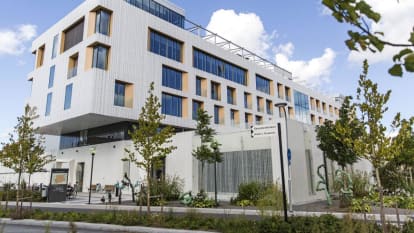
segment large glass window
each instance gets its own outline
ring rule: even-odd
[[[51,111],[52,95],[52,93],[48,93],[46,103],[45,116],[49,116]]]
[[[54,83],[55,70],[55,66],[53,65],[54,66],[50,67],[49,77],[48,88],[49,88],[53,87]]]
[[[82,41],[83,40],[84,24],[84,19],[81,19],[81,20],[70,27],[64,31],[64,42],[63,51],[65,51],[71,48]]]
[[[64,106],[64,110],[70,109],[71,107],[72,94],[72,90],[73,84],[70,84],[66,86],[65,95]]]
[[[105,35],[109,35],[110,29],[110,21],[111,13],[108,12],[104,10],[99,10],[96,12],[95,31],[97,33],[103,34]]]
[[[108,65],[108,50],[110,50],[106,47],[101,45],[98,45],[93,48],[93,58],[92,67],[93,67],[106,70]]]
[[[193,66],[196,68],[232,81],[243,85],[247,85],[247,71],[235,65],[229,63],[221,59],[208,54],[198,49],[194,48],[193,55]]]
[[[182,72],[165,66],[163,66],[162,73],[162,85],[168,87],[179,90],[182,90]]]
[[[184,28],[184,25],[185,17],[170,9],[162,5],[155,1],[151,0],[124,0],[127,2],[132,5],[158,17],[179,27]]]
[[[114,103],[114,105],[117,106],[121,106],[121,107],[125,106],[125,91],[126,87],[125,83],[124,83],[117,81],[115,83]]]
[[[182,97],[177,96],[165,93],[162,93],[162,114],[175,116],[180,117],[182,116]]]
[[[270,94],[271,85],[271,81],[270,80],[265,78],[261,76],[256,74],[256,90],[269,94]]]
[[[152,52],[171,59],[181,62],[182,47],[182,43],[172,38],[166,36],[154,31],[150,31],[150,51]]]
[[[310,118],[309,100],[308,95],[306,95],[298,91],[294,91],[294,98],[295,112],[295,116],[297,120],[302,122],[310,124],[311,123]]]
[[[52,59],[56,57],[58,50],[58,44],[59,38],[59,34],[58,34],[54,36],[53,40],[52,55],[51,57]]]

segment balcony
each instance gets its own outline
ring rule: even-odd
[[[67,78],[69,79],[76,76],[77,74],[77,67],[72,67],[74,68],[70,68],[68,71]]]

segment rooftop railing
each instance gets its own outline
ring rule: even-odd
[[[280,67],[266,59],[254,53],[243,47],[238,45],[223,37],[214,32],[210,31],[195,23],[185,18],[185,29],[190,32],[209,42],[214,44],[219,47],[224,49],[262,67],[275,73],[284,78],[292,80],[292,73]]]

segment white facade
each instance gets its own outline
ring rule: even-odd
[[[316,184],[316,169],[322,160],[322,155],[316,144],[313,125],[320,124],[326,119],[335,120],[341,103],[315,92],[292,81],[292,74],[278,67],[272,66],[274,70],[264,68],[242,54],[236,54],[219,46],[208,39],[204,39],[195,33],[175,25],[134,6],[125,1],[95,0],[87,0],[41,35],[32,43],[32,50],[36,55],[35,69],[27,76],[33,85],[29,104],[38,108],[39,118],[35,121],[42,134],[58,135],[78,134],[81,142],[92,129],[122,122],[135,122],[144,103],[150,83],[154,81],[156,94],[161,100],[162,92],[181,97],[182,111],[179,116],[167,115],[163,123],[189,132],[177,133],[173,140],[177,148],[166,160],[166,173],[184,178],[184,190],[198,190],[198,165],[190,153],[200,143],[191,130],[195,128],[196,121],[192,119],[192,101],[200,101],[211,116],[215,113],[214,106],[221,106],[220,118],[224,119],[218,124],[214,124],[224,152],[263,149],[271,149],[273,181],[280,181],[280,164],[278,147],[275,137],[256,139],[251,139],[247,126],[254,124],[255,118],[261,117],[259,124],[280,121],[278,109],[272,109],[275,103],[288,101],[289,133],[289,147],[292,151],[293,202],[299,203],[322,198],[323,194],[312,192],[311,179]],[[131,147],[131,141],[125,139],[103,143],[96,143],[96,154],[94,168],[93,183],[113,184],[120,180],[126,171],[134,181],[143,181],[144,173],[131,164],[130,166],[120,160],[125,156],[124,147]],[[247,81],[246,86],[195,68],[193,61],[193,52],[195,48],[245,70]],[[83,164],[83,189],[87,190],[90,174],[91,158],[88,145],[59,149],[57,153],[57,161],[50,166],[70,168],[69,183],[77,182],[77,165]],[[181,43],[181,62],[151,52],[150,31],[157,32]],[[162,85],[162,66],[170,67],[183,73],[181,90],[170,88]],[[299,123],[294,113],[299,111],[295,105],[294,91],[305,94],[308,102],[307,124]],[[131,98],[130,106],[119,107],[114,104],[116,80],[128,84],[129,89],[126,97]],[[70,40],[65,37],[71,26],[83,20],[84,27],[81,41],[65,51],[65,44]],[[108,35],[97,33],[95,28],[97,20],[96,16],[99,9],[110,13],[110,27]],[[93,49],[96,44],[107,46],[107,69],[94,68],[94,54]],[[265,93],[256,89],[256,74],[270,80],[270,93]],[[220,84],[220,100],[213,100],[211,94],[212,82]],[[65,109],[65,88],[72,83],[72,92],[69,108]],[[204,79],[203,96],[196,94],[196,76]],[[156,1],[183,16],[183,10],[166,1]],[[233,104],[229,104],[227,98],[227,87],[233,88],[235,92]],[[73,58],[75,58],[77,74],[69,78],[67,73],[73,69]],[[58,34],[57,53],[56,57],[52,58],[54,41]],[[53,85],[50,85],[50,69],[55,66]],[[249,107],[245,107],[245,92],[250,94]],[[47,95],[52,92],[49,110],[47,110]],[[313,157],[309,161],[304,157],[307,149]],[[270,104],[272,114],[266,111],[267,100]],[[230,111],[236,112],[237,118],[231,119]],[[309,192],[303,191],[304,187],[310,187]],[[285,144],[285,133],[283,129],[283,141]],[[252,118],[246,121],[247,114]],[[225,197],[232,194],[221,194]]]

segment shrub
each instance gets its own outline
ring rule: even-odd
[[[216,207],[216,205],[215,200],[210,199],[208,198],[206,193],[202,190],[194,197],[190,205],[191,207],[202,208],[209,208]]]
[[[257,182],[251,182],[247,183],[241,184],[239,186],[239,191],[238,195],[236,199],[236,203],[239,201],[243,200],[247,200],[251,201],[254,206],[260,198],[261,198],[263,194],[263,190],[265,187],[265,185],[261,183]]]
[[[356,172],[352,174],[351,177],[353,184],[353,196],[357,198],[362,198],[368,195],[370,187],[369,178],[368,174],[364,172],[365,173],[360,172]]]
[[[265,215],[267,211],[271,211],[271,215],[277,214],[273,211],[278,211],[283,209],[283,194],[278,184],[275,185],[270,185],[266,187],[261,198],[257,201],[257,206],[260,211],[262,215]]]
[[[166,201],[178,200],[180,195],[183,189],[183,180],[176,176],[172,177],[168,176],[164,179],[159,180],[153,179],[151,182],[151,196],[153,196],[150,201],[152,206],[158,206],[166,204]],[[140,198],[140,194],[142,194],[142,204],[146,206],[146,193],[145,189],[140,193],[139,191],[137,194],[137,204],[139,204]]]
[[[29,196],[30,198],[32,192],[33,196],[32,197],[34,202],[38,202],[43,201],[42,197],[41,196],[41,192],[39,191],[24,190],[20,190],[20,196],[24,197],[22,198],[28,198],[23,200],[25,201],[23,202],[28,202],[30,201]],[[10,190],[6,191],[0,191],[0,195],[1,201],[6,201],[6,200],[10,201],[14,201],[16,200],[17,190]]]

